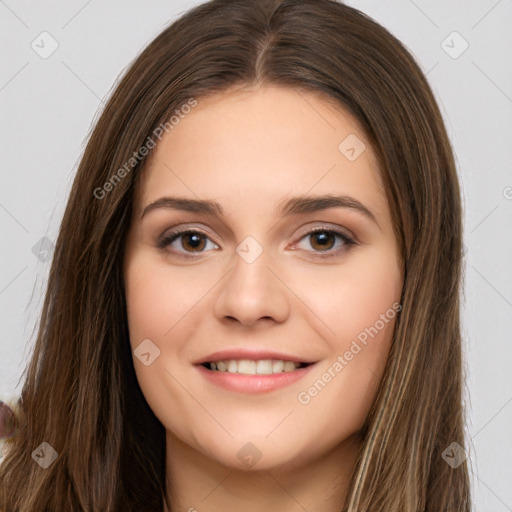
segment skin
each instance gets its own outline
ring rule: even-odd
[[[149,338],[161,354],[147,366],[134,356],[137,378],[147,402],[166,429],[168,489],[174,510],[205,511],[268,511],[340,511],[346,497],[347,485],[361,445],[359,436],[379,386],[391,344],[395,319],[390,320],[348,361],[339,372],[332,365],[350,349],[353,340],[399,302],[403,283],[402,265],[376,157],[363,130],[348,112],[315,94],[271,85],[229,91],[204,99],[162,139],[153,152],[136,195],[133,219],[127,242],[124,266],[131,349]],[[256,347],[292,354],[316,364],[306,376],[290,385],[267,393],[249,394],[222,389],[206,380],[193,363],[215,351],[230,347]],[[352,208],[335,207],[283,217],[274,211],[282,201],[301,194],[349,195],[370,209],[376,221]],[[224,209],[223,217],[159,207],[140,218],[145,207],[160,198],[170,196],[217,201]],[[200,232],[195,246],[185,235],[163,248],[156,247],[160,238],[180,225]],[[354,133],[367,148],[352,162],[339,149],[340,142]],[[264,251],[250,264],[235,251],[247,236],[253,237]],[[323,246],[309,231],[327,227],[354,237],[356,244],[345,244],[341,237],[327,234]],[[330,369],[331,380],[313,397],[306,391]],[[244,447],[261,458],[251,468],[236,455]]]

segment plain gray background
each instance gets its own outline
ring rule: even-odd
[[[75,171],[90,129],[121,72],[152,39],[180,13],[201,2],[192,0],[142,2],[137,0],[102,2],[98,0],[37,2],[0,0],[2,64],[0,72],[1,144],[0,230],[2,237],[0,280],[1,335],[0,340],[0,399],[8,399],[20,393],[19,379],[29,356],[51,258],[51,252]],[[463,313],[468,394],[468,432],[476,511],[499,512],[512,511],[512,489],[510,478],[512,407],[512,340],[510,334],[512,326],[512,110],[512,0],[443,1],[439,0],[398,0],[393,2],[354,0],[346,3],[358,8],[386,27],[408,47],[424,70],[438,100],[455,150],[464,195],[466,264],[464,309]]]

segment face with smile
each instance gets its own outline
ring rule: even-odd
[[[125,286],[131,346],[137,378],[146,400],[167,431],[168,443],[186,446],[198,456],[232,468],[300,467],[324,457],[356,435],[363,425],[378,388],[389,351],[403,280],[400,256],[376,157],[364,132],[349,113],[312,93],[267,86],[258,88],[227,92],[203,99],[160,142],[149,159],[136,196],[124,263]]]

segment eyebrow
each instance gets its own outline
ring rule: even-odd
[[[375,216],[370,209],[353,197],[345,195],[335,195],[327,194],[325,195],[305,195],[294,197],[279,203],[276,208],[276,213],[284,217],[294,214],[301,214],[310,213],[336,207],[354,210],[362,214],[379,226]],[[155,201],[145,207],[141,216],[141,219],[150,212],[160,208],[181,210],[190,212],[201,213],[217,216],[222,216],[224,212],[223,208],[218,202],[210,200],[201,200],[166,196]]]

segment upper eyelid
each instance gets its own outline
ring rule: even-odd
[[[341,227],[337,226],[330,226],[324,223],[324,224],[316,226],[305,228],[302,232],[301,238],[309,234],[320,231],[326,231],[345,236],[351,239],[356,240],[355,235],[351,231],[346,228]]]
[[[324,222],[319,225],[305,228],[301,231],[300,239],[313,232],[322,230],[335,232],[357,241],[357,237],[352,232],[346,228],[339,226],[330,225]],[[160,238],[166,238],[192,232],[198,232],[208,237],[215,237],[206,230],[207,229],[194,225],[189,225],[185,224],[184,226],[180,226],[171,229],[170,233],[165,232]]]
[[[185,225],[184,227],[180,226],[173,228],[169,230],[166,230],[160,238],[168,238],[172,236],[176,236],[186,234],[192,232],[196,232],[206,236],[212,238],[213,235],[209,233],[206,229],[193,225]]]

